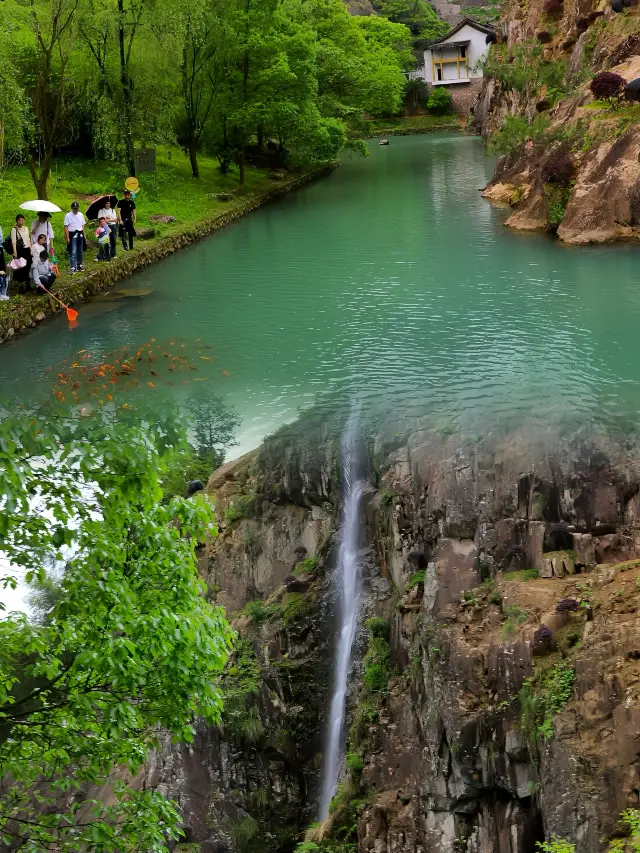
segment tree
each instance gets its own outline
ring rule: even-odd
[[[590,84],[590,88],[594,98],[608,102],[612,107],[616,106],[619,102],[626,85],[626,80],[620,75],[614,72],[603,71],[595,75]]]
[[[24,852],[55,848],[63,853],[85,849],[107,853],[126,850],[165,851],[167,841],[179,837],[180,816],[175,805],[154,792],[134,790],[127,782],[142,764],[161,726],[178,740],[191,741],[197,716],[214,723],[220,720],[221,700],[215,683],[229,652],[232,634],[221,610],[206,603],[195,560],[195,546],[212,528],[212,512],[205,499],[160,501],[159,472],[166,449],[184,441],[183,427],[169,416],[141,419],[111,407],[83,416],[75,408],[27,416],[0,424],[0,547],[30,586],[47,585],[47,565],[64,561],[62,580],[39,623],[33,624],[23,613],[9,613],[0,623],[0,760],[4,777],[13,781],[0,792],[0,821],[5,839]],[[98,798],[95,792],[107,783],[112,796]],[[4,585],[15,586],[15,574],[4,578]]]
[[[446,34],[450,28],[448,24],[440,19],[431,6],[424,0],[379,0],[380,14],[389,20],[407,26],[414,38],[432,40]]]
[[[38,198],[48,199],[48,182],[53,163],[55,147],[59,142],[68,118],[67,101],[67,68],[73,49],[75,30],[75,17],[80,0],[29,0],[26,10],[14,2],[9,14],[22,24],[25,14],[27,27],[22,27],[22,32],[29,35],[27,42],[22,48],[20,57],[25,85],[30,101],[35,128],[35,132],[29,141],[27,153],[29,168]]]

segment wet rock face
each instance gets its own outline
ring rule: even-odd
[[[421,430],[379,453],[375,465],[378,492],[363,505],[364,616],[349,687],[347,729],[360,719],[359,741],[347,745],[360,759],[354,796],[359,804],[350,840],[364,853],[535,853],[536,843],[554,834],[576,843],[576,853],[598,853],[624,807],[637,807],[640,794],[640,632],[636,615],[640,595],[640,455],[633,448],[623,452],[607,440],[573,442],[544,435],[539,442],[520,432],[467,445]],[[215,494],[221,534],[202,551],[201,567],[212,598],[225,604],[241,637],[224,683],[227,705],[220,728],[199,727],[194,744],[177,748],[167,743],[151,760],[141,783],[176,799],[183,809],[186,837],[204,853],[291,852],[316,813],[332,675],[334,593],[329,579],[336,552],[339,497],[333,443],[322,459],[287,441],[227,466],[214,474],[207,487]],[[366,684],[367,618],[389,625],[390,676],[387,689],[373,694]],[[566,691],[547,714],[549,690]]]
[[[382,482],[396,497],[380,527],[382,563],[402,591],[415,573],[409,555],[430,550],[419,610],[413,592],[399,599],[400,618],[391,619],[393,652],[403,672],[391,681],[374,740],[377,748],[366,760],[364,775],[371,798],[358,823],[359,850],[491,853],[533,853],[537,843],[554,834],[574,842],[578,853],[596,853],[614,828],[618,814],[624,807],[638,807],[638,772],[635,695],[640,683],[640,669],[633,655],[640,633],[632,623],[637,605],[626,600],[640,569],[635,507],[639,474],[637,457],[611,463],[607,447],[565,446],[552,455],[512,439],[499,446],[452,452],[429,445],[421,438],[419,448],[411,443],[396,455]],[[540,689],[541,672],[566,660],[575,674],[575,689],[544,737],[527,728],[520,691]],[[596,558],[612,543],[608,566],[596,566]],[[460,524],[466,537],[458,540],[447,535]],[[539,567],[539,576],[524,570]]]

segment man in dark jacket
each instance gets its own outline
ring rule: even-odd
[[[134,245],[136,214],[136,205],[132,198],[130,190],[125,190],[123,199],[118,201],[117,206],[117,220],[119,224],[120,235],[124,250],[133,249]]]

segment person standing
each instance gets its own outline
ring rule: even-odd
[[[84,271],[83,260],[84,245],[85,239],[84,233],[85,223],[85,217],[79,210],[79,205],[76,201],[71,204],[71,210],[65,215],[64,222],[65,235],[70,256],[71,272],[73,275],[77,271]]]
[[[117,203],[118,219],[120,226],[120,234],[124,250],[133,249],[134,245],[136,214],[136,207],[135,203],[131,197],[131,192],[125,189],[124,194],[124,198]]]
[[[25,217],[21,214],[17,214],[15,221],[15,225],[11,228],[10,237],[12,248],[12,255],[13,259],[22,258],[26,261],[26,265],[14,271],[13,276],[13,280],[17,282],[27,282],[29,279],[29,274],[32,261],[31,248],[31,243],[29,231],[25,224]]]
[[[10,298],[7,294],[8,284],[8,275],[6,269],[5,257],[3,245],[3,238],[2,229],[0,225],[0,301],[6,301]]]
[[[31,227],[31,240],[32,244],[38,243],[38,237],[43,233],[46,237],[46,246],[50,254],[54,255],[54,248],[53,241],[55,234],[50,222],[51,214],[47,212],[39,212],[37,219],[32,222]]]
[[[117,229],[117,216],[116,211],[112,208],[110,199],[105,199],[104,206],[98,213],[98,219],[105,219],[110,231],[110,258],[116,258]]]

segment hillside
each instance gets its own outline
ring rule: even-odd
[[[609,2],[578,0],[508,0],[502,14],[504,41],[492,47],[483,89],[473,109],[472,126],[501,154],[493,180],[484,193],[487,199],[514,208],[506,224],[518,230],[552,230],[567,244],[599,243],[640,236],[640,108],[634,101],[608,102],[594,99],[589,86],[594,76],[606,70],[620,75],[628,82],[640,76],[640,9],[635,5],[624,6],[616,13]]]

